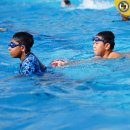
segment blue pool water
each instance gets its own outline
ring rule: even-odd
[[[124,58],[108,60],[88,61],[82,64],[57,68],[50,68],[50,62],[55,59],[77,60],[82,59],[86,59],[93,56],[92,45],[92,37],[100,31],[109,30],[113,31],[116,37],[116,42],[115,51],[122,52],[122,53],[130,51],[130,22],[119,22],[120,17],[113,4],[113,0],[102,1],[98,0],[72,0],[72,3],[76,6],[64,9],[60,7],[60,0],[1,0],[0,3],[0,26],[8,29],[4,32],[0,32],[0,130],[130,130],[130,124],[130,59],[124,57]],[[34,76],[30,77],[14,78],[13,76],[18,75],[19,59],[15,59],[11,58],[7,50],[7,46],[13,34],[19,31],[27,31],[33,34],[35,39],[35,43],[32,50],[41,61],[50,69],[41,77]],[[111,22],[114,20],[118,22]]]

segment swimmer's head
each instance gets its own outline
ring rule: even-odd
[[[68,0],[64,0],[64,3],[67,5],[71,5],[70,1]]]
[[[71,5],[71,2],[68,0],[62,0],[61,2],[61,6],[64,7],[66,7]]]
[[[20,44],[24,45],[26,49],[25,52],[26,53],[30,52],[32,45],[33,47],[34,41],[33,36],[30,34],[26,32],[18,32],[14,34],[12,38],[14,40]]]
[[[110,49],[113,50],[115,45],[115,41],[113,40],[115,40],[115,36],[114,36],[113,32],[109,31],[101,31],[103,32],[99,32],[96,36],[100,36],[103,40],[104,44],[109,43],[110,45]]]

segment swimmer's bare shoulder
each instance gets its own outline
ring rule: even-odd
[[[111,52],[108,57],[108,59],[114,58],[118,58],[123,57],[123,54],[121,53],[115,52]]]

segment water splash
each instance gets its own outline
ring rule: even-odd
[[[78,8],[81,9],[100,9],[98,10],[106,9],[110,8],[114,6],[113,2],[109,0],[110,1],[96,0],[83,0],[83,1],[79,6]]]

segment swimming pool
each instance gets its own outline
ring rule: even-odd
[[[0,0],[0,26],[9,29],[4,32],[0,32],[0,37],[1,41],[0,48],[0,122],[0,129],[3,130],[130,130],[130,111],[129,113],[130,106],[130,72],[129,68],[130,64],[130,58],[125,58],[96,61],[92,62],[88,61],[82,64],[57,68],[53,68],[49,67],[48,72],[41,77],[34,76],[30,77],[13,78],[14,75],[17,75],[19,66],[19,60],[11,58],[7,50],[8,43],[13,34],[18,31],[27,31],[33,34],[35,38],[35,43],[32,50],[41,61],[47,66],[49,66],[50,62],[55,59],[77,60],[82,59],[86,59],[93,56],[92,45],[92,37],[100,31],[109,30],[113,31],[116,37],[116,42],[115,51],[124,52],[130,52],[130,36],[129,38],[130,30],[129,28],[130,22],[111,22],[114,20],[120,20],[120,17],[113,4],[113,0],[103,1],[83,0],[71,1],[76,5],[73,7],[64,9],[60,7],[60,0],[20,0],[18,1]]]

